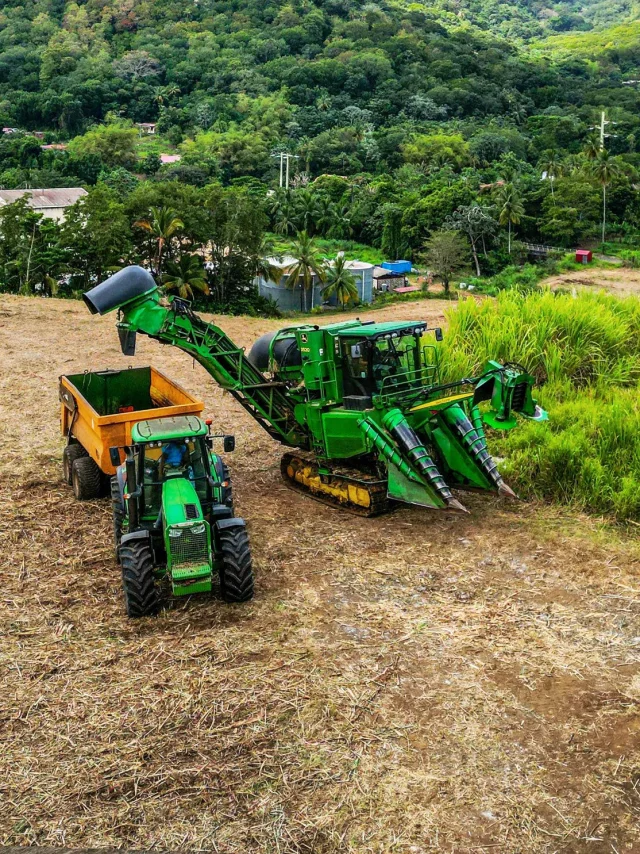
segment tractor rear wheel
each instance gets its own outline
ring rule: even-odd
[[[119,550],[122,533],[122,525],[125,514],[123,502],[118,484],[117,477],[112,477],[110,481],[110,489],[112,505],[113,530],[115,551],[117,560],[120,561]]]
[[[96,499],[102,495],[103,488],[102,473],[95,461],[88,456],[82,456],[74,460],[72,467],[72,484],[75,497],[80,501]]]
[[[153,555],[150,547],[146,542],[132,541],[124,544],[120,549],[120,559],[122,567],[122,581],[127,615],[131,618],[138,618],[156,614],[160,606],[160,598],[154,575]]]
[[[218,531],[218,535],[222,554],[222,565],[219,572],[221,595],[225,602],[244,602],[253,598],[254,584],[250,546],[246,530],[240,526],[235,528],[224,528]]]
[[[87,456],[87,452],[82,445],[78,443],[74,443],[66,446],[63,452],[63,478],[64,482],[71,486],[72,484],[72,468],[74,460]]]

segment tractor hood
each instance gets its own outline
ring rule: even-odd
[[[165,481],[162,488],[162,504],[164,519],[167,526],[177,525],[204,519],[199,499],[193,484],[183,476],[174,476]]]

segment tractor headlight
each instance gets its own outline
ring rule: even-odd
[[[205,531],[205,526],[204,522],[194,526],[190,529],[193,533],[194,534],[203,534]]]
[[[170,528],[169,531],[169,537],[174,538],[176,538],[182,536],[182,530],[178,528]]]

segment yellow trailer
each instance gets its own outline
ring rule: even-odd
[[[65,481],[73,487],[77,499],[84,500],[97,497],[108,492],[108,479],[116,472],[110,453],[110,448],[120,448],[131,443],[131,428],[138,422],[152,419],[201,414],[205,405],[153,367],[121,369],[60,376],[59,381],[61,432],[68,442],[63,453],[63,474]]]

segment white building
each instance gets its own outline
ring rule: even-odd
[[[64,220],[65,210],[80,199],[87,195],[87,191],[82,188],[55,188],[51,189],[0,190],[0,206],[11,204],[26,196],[30,207],[45,217],[60,222]]]

